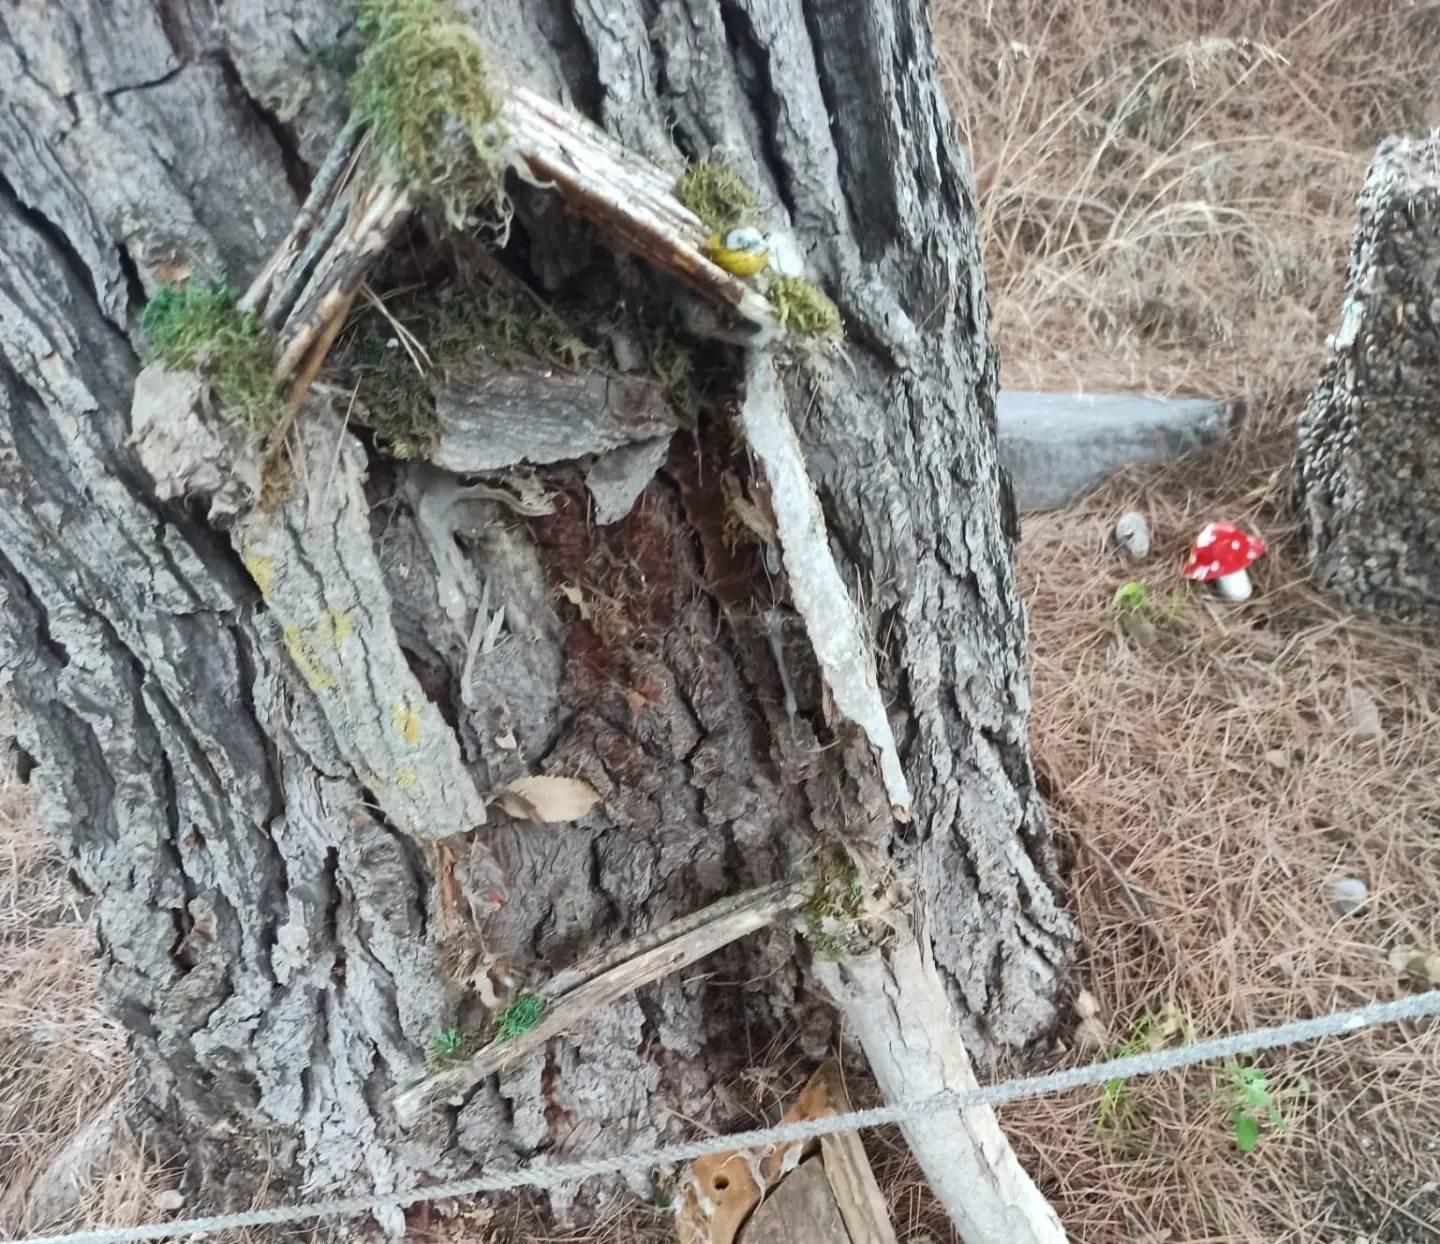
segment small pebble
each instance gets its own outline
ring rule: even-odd
[[[180,1210],[185,1204],[185,1196],[177,1190],[170,1189],[159,1192],[154,1199],[155,1208],[161,1212],[174,1212]]]
[[[1364,882],[1355,877],[1339,877],[1327,882],[1325,888],[1325,899],[1335,913],[1342,917],[1355,913],[1365,906],[1369,899],[1368,888]]]
[[[1137,511],[1130,511],[1121,515],[1114,527],[1113,540],[1118,550],[1125,556],[1133,560],[1140,560],[1149,554],[1151,545],[1149,524],[1145,516]]]

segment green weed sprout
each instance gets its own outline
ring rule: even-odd
[[[494,1037],[495,1042],[507,1042],[534,1028],[540,1021],[546,1011],[546,1001],[534,994],[521,994],[505,1007],[497,1018]]]
[[[1110,1135],[1124,1145],[1128,1145],[1146,1116],[1143,1103],[1125,1078],[1108,1080],[1103,1087],[1096,1125],[1097,1132]],[[1162,1048],[1177,1037],[1183,1041],[1190,1041],[1193,1035],[1190,1023],[1172,1002],[1157,1012],[1144,1015],[1135,1023],[1127,1039],[1113,1051],[1112,1057],[1126,1057]]]
[[[1227,1083],[1224,1096],[1229,1106],[1233,1138],[1240,1153],[1251,1153],[1259,1146],[1262,1125],[1268,1124],[1277,1136],[1284,1133],[1288,1124],[1278,1104],[1284,1099],[1309,1094],[1309,1083],[1303,1077],[1290,1087],[1276,1091],[1262,1070],[1249,1062],[1235,1060],[1226,1065],[1225,1074]]]
[[[1117,588],[1113,598],[1113,607],[1119,616],[1133,616],[1143,612],[1148,604],[1148,593],[1144,581],[1130,581]]]
[[[238,312],[235,290],[226,283],[190,282],[183,286],[166,286],[159,289],[142,311],[141,324],[146,336],[148,358],[174,370],[195,369],[208,377],[223,410],[251,433],[261,435],[278,424],[285,411],[273,374],[273,337],[253,314]]]
[[[434,1071],[449,1065],[459,1059],[463,1055],[465,1042],[459,1029],[451,1028],[438,1032],[431,1039],[426,1048],[426,1065],[428,1070]]]
[[[479,38],[465,18],[446,0],[358,0],[357,25],[364,46],[350,81],[351,100],[357,117],[368,126],[378,152],[408,184],[439,201],[451,226],[460,227],[470,218],[475,205],[487,206],[503,219],[507,211],[498,167],[505,145],[500,106]]]
[[[709,157],[690,165],[675,184],[675,196],[713,232],[722,232],[741,225],[754,224],[759,211],[756,196],[740,177],[723,161]]]

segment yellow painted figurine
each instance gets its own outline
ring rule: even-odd
[[[711,235],[704,244],[703,251],[710,260],[728,272],[743,277],[753,276],[764,268],[769,257],[769,250],[764,237],[758,230],[748,227],[732,228],[722,235],[718,233]]]

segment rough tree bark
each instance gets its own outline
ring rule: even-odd
[[[1321,587],[1354,606],[1399,613],[1440,609],[1440,137],[1421,140],[1389,139],[1378,148],[1362,192],[1340,327],[1330,342],[1330,356],[1301,420],[1299,465],[1315,578]]]
[[[662,169],[720,151],[752,182],[846,316],[844,354],[788,370],[785,391],[846,584],[861,601],[913,805],[908,822],[893,818],[873,752],[832,711],[806,634],[765,549],[725,538],[725,486],[762,491],[721,406],[684,417],[642,392],[623,446],[574,439],[520,477],[514,455],[476,462],[494,438],[448,437],[442,465],[396,462],[324,397],[304,407],[292,433],[293,492],[278,510],[225,515],[214,480],[203,503],[156,484],[135,447],[204,430],[131,426],[141,307],[159,285],[189,273],[249,282],[282,239],[347,112],[343,73],[355,36],[341,0],[22,0],[0,12],[0,571],[5,587],[0,657],[49,823],[96,906],[107,997],[132,1034],[140,1107],[183,1141],[190,1174],[214,1201],[242,1200],[279,1171],[307,1189],[383,1188],[532,1155],[659,1140],[726,1114],[724,1083],[782,1029],[818,1053],[837,1023],[796,931],[776,926],[606,1008],[583,1029],[402,1130],[388,1095],[422,1073],[427,1041],[447,1027],[479,1030],[507,998],[577,960],[746,888],[805,878],[827,843],[904,878],[972,1055],[984,1061],[1045,1031],[1070,940],[1027,750],[1023,614],[1015,589],[993,417],[995,383],[970,172],[951,135],[920,0],[475,0],[463,6],[498,67],[542,96],[578,107]],[[507,265],[548,299],[568,299],[598,343],[611,305],[652,286],[540,192],[521,185]],[[601,803],[577,823],[540,825],[486,805],[485,793],[537,771],[582,777]],[[460,370],[435,393],[443,428],[484,410]],[[637,452],[656,473],[633,504],[604,491],[606,478],[631,478]],[[175,412],[205,409],[182,380],[153,378]],[[738,384],[741,352],[711,341],[695,347]],[[560,379],[567,418],[582,426],[595,396]],[[517,489],[539,484],[549,504],[528,504]],[[614,605],[605,626],[586,601]]]

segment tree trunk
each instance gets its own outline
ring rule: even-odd
[[[845,315],[844,352],[787,366],[781,401],[797,429],[843,585],[858,598],[911,803],[898,821],[873,738],[847,724],[772,546],[734,535],[734,515],[765,508],[764,470],[740,448],[729,421],[746,367],[742,349],[683,338],[707,378],[697,409],[679,410],[632,361],[622,311],[678,295],[531,186],[514,184],[515,227],[498,260],[572,320],[592,347],[580,368],[453,369],[431,380],[442,435],[429,463],[396,461],[394,444],[357,426],[342,357],[299,412],[287,448],[292,477],[272,504],[231,505],[240,471],[169,480],[159,465],[207,445],[207,399],[182,377],[148,370],[132,416],[145,299],[184,275],[249,282],[283,238],[347,113],[344,78],[358,39],[343,1],[21,0],[0,15],[0,432],[3,664],[51,827],[96,906],[107,997],[132,1034],[141,1100],[218,1202],[242,1200],[278,1172],[310,1191],[404,1186],[422,1177],[678,1136],[691,1120],[725,1121],[723,1086],[778,1032],[819,1053],[837,1023],[797,931],[776,925],[598,1012],[579,1030],[401,1129],[390,1094],[420,1077],[438,1033],[484,1034],[500,1007],[583,958],[747,888],[807,880],[834,843],[923,906],[934,958],[972,1055],[984,1062],[1045,1032],[1070,938],[1027,751],[1023,613],[1015,588],[993,417],[995,383],[970,172],[951,135],[920,0],[617,0],[472,0],[465,7],[497,72],[596,118],[619,141],[667,170],[720,151],[754,187]],[[582,779],[600,799],[580,820],[543,824],[491,793],[536,772]],[[377,290],[416,283],[415,257],[472,253],[423,220],[370,275]],[[549,410],[566,419],[558,448],[485,456],[508,427],[542,428]]]
[[[1301,420],[1299,467],[1316,580],[1321,587],[1354,606],[1405,614],[1440,607],[1440,321],[1440,138],[1419,140],[1389,139],[1377,151],[1358,205],[1358,219],[1340,328],[1330,342],[1331,355]]]

